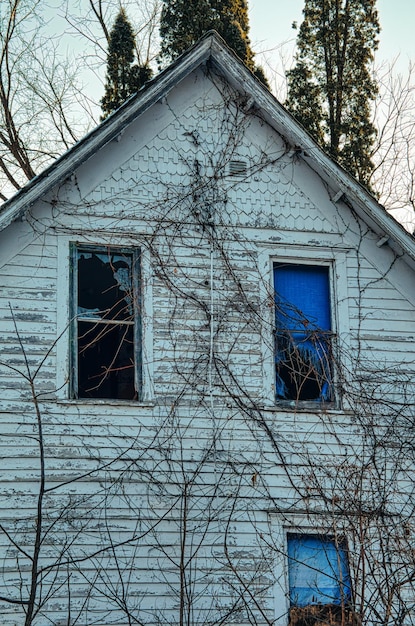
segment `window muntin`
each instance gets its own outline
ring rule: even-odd
[[[329,402],[333,400],[332,377],[332,344],[329,267],[325,265],[313,265],[289,263],[275,263],[274,270],[276,337],[276,396],[278,400]]]
[[[336,542],[334,538],[323,535],[288,533],[287,538],[290,606],[302,608],[312,605],[323,605],[350,606],[352,594],[346,545],[344,541]]]
[[[138,398],[140,374],[139,365],[141,358],[139,347],[139,260],[137,251],[111,247],[74,246],[72,260],[72,278],[74,290],[74,307],[72,373],[72,395],[77,398],[123,399],[130,400]]]

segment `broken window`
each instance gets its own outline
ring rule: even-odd
[[[336,541],[333,537],[308,534],[288,534],[287,538],[288,556],[288,567],[290,610],[290,626],[311,626],[323,623],[336,624],[355,624],[355,615],[352,610],[351,604],[352,598],[347,552],[347,547],[345,541]]]
[[[74,314],[74,341],[72,359],[72,384],[73,396],[79,398],[138,399],[140,353],[138,338],[139,334],[138,299],[139,277],[139,260],[136,251],[109,247],[92,247],[74,246],[72,270],[75,309]]]
[[[278,400],[315,401],[327,402],[333,400],[332,381],[331,372],[332,368],[330,295],[329,268],[325,266],[279,263],[274,265],[274,279],[276,314],[276,395]]]

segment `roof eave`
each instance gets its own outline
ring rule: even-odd
[[[251,106],[256,108],[266,122],[285,138],[296,149],[296,153],[334,190],[336,196],[351,205],[358,215],[381,237],[387,235],[389,239],[388,244],[398,255],[404,254],[409,257],[411,267],[415,268],[415,239],[386,210],[366,189],[319,147],[307,132],[278,101],[260,82],[252,73],[235,60],[233,64],[225,63],[228,52],[222,46],[218,47],[216,40],[213,44],[214,53],[213,63],[226,77],[233,84],[237,87],[243,84],[246,92],[251,98]]]
[[[170,90],[195,69],[207,62],[211,55],[211,38],[205,37],[199,44],[190,49],[128,100],[116,111],[90,132],[42,172],[31,180],[11,198],[0,207],[0,230],[4,229],[12,222],[19,219],[36,202],[47,194],[60,182],[68,178],[72,172],[104,146],[118,137],[122,133],[124,128],[156,102],[163,98]]]

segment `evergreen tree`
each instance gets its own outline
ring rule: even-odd
[[[160,34],[162,39],[161,48],[161,58],[169,61],[174,59],[192,45],[209,30],[217,31],[242,60],[257,76],[263,83],[268,84],[261,68],[256,66],[254,62],[254,57],[249,38],[249,29],[248,8],[246,0],[193,0],[190,8],[188,0],[163,0],[164,5],[161,13]]]
[[[105,119],[108,115],[117,109],[128,97],[137,92],[140,87],[151,78],[152,72],[148,66],[133,65],[134,57],[134,35],[132,27],[126,16],[124,9],[120,9],[109,37],[107,63],[107,69],[105,89],[105,93],[101,101],[101,105],[103,113],[100,119]]]
[[[288,74],[288,95],[286,106],[300,122],[331,155],[362,183],[368,186],[373,166],[371,159],[371,151],[377,131],[371,121],[371,104],[377,93],[377,86],[371,75],[370,67],[378,43],[377,36],[380,30],[375,0],[305,0],[304,19],[300,27],[297,39],[296,65]]]

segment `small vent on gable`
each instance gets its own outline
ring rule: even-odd
[[[229,176],[242,177],[247,175],[248,165],[247,167],[247,162],[243,160],[232,160],[229,163],[228,168],[228,172]]]

